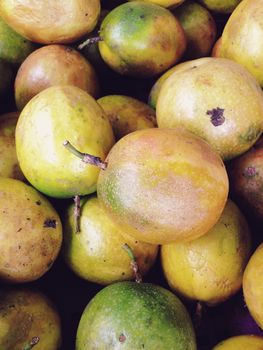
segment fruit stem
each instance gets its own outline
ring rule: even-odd
[[[100,41],[104,41],[103,40],[102,38],[98,36],[98,37],[89,38],[84,41],[83,43],[79,44],[77,48],[80,50],[81,50],[85,47],[91,45]]]
[[[135,278],[135,282],[140,283],[142,282],[142,276],[141,276],[137,262],[133,252],[129,245],[126,242],[122,247],[127,253],[129,257],[131,260],[131,266],[134,273]]]
[[[105,170],[107,167],[107,163],[101,160],[101,158],[85,153],[83,153],[77,150],[70,142],[66,140],[66,141],[62,142],[66,149],[67,149],[73,154],[80,158],[83,162],[96,166],[103,170]]]
[[[74,198],[74,211],[75,227],[75,233],[79,233],[80,231],[80,213],[81,209],[80,206],[80,197],[79,195],[75,195]]]
[[[197,301],[195,313],[195,323],[196,329],[199,329],[201,325],[202,321],[203,313],[203,304],[199,301]]]
[[[40,339],[38,336],[36,336],[32,338],[29,344],[24,347],[23,350],[30,350],[36,345],[39,343]]]

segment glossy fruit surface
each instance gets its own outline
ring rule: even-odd
[[[235,350],[240,349],[257,350],[261,350],[263,346],[263,337],[256,336],[252,335],[244,335],[240,336],[236,336],[225,340],[221,342],[211,350]]]

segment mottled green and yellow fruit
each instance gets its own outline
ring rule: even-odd
[[[186,70],[179,72],[175,72],[166,79],[161,88],[158,99],[156,111],[158,128],[173,128],[179,126],[183,126],[208,142],[219,154],[225,161],[233,158],[245,152],[257,141],[261,134],[263,129],[263,94],[259,84],[253,76],[242,66],[230,60],[221,58],[209,57],[205,63],[203,60],[201,65],[196,64]],[[195,60],[198,64],[199,59]]]
[[[0,251],[0,280],[15,283],[22,283],[36,280],[46,273],[51,267],[59,253],[62,241],[62,227],[60,219],[56,211],[47,199],[34,188],[18,180],[7,178],[0,178],[0,238],[1,242]]]
[[[239,335],[241,336],[237,336],[229,338],[221,342],[215,346],[212,350],[235,350],[239,349],[258,350],[262,350],[263,346],[263,337],[258,336],[254,335]]]
[[[173,8],[178,6],[184,2],[186,0],[142,0],[144,1],[153,3],[161,6],[167,8]],[[135,1],[133,0],[128,0],[131,1]]]
[[[1,0],[0,5],[0,15],[5,22],[15,31],[24,37],[34,42],[46,44],[57,43],[68,43],[76,41],[84,35],[93,30],[98,20],[100,12],[100,0],[57,0],[56,2],[43,0],[34,1],[22,0]]]
[[[210,10],[214,12],[222,13],[227,14],[233,12],[234,10],[238,5],[241,1],[242,0],[199,0],[200,3],[205,6]]]
[[[251,248],[250,239],[250,231],[247,222],[245,218],[238,208],[232,201],[228,200],[224,210],[219,220],[211,230],[201,237],[191,242],[169,244],[161,246],[161,260],[164,274],[171,289],[189,299],[196,300],[210,304],[217,304],[228,299],[241,288],[243,273],[249,258]]]
[[[262,298],[263,288],[263,267],[262,263],[263,257],[263,244],[261,244],[256,250],[251,257],[246,267],[243,279],[243,290],[245,301],[249,311],[254,319],[261,329],[263,329],[263,302]]]
[[[129,230],[129,234],[141,241],[157,244],[169,243],[173,241],[191,240],[204,234],[217,222],[224,208],[228,193],[228,179],[224,165],[220,157],[208,144],[198,137],[182,128],[170,129],[152,128],[133,132],[120,139],[111,150],[106,159],[107,165],[106,170],[100,172],[97,189],[98,197],[118,224],[124,230],[133,227],[133,231]]]
[[[129,231],[122,231],[119,227],[110,217],[96,197],[91,197],[83,200],[81,204],[80,232],[76,233],[76,221],[74,215],[74,206],[72,205],[67,209],[64,224],[64,239],[63,254],[66,262],[71,269],[79,276],[87,280],[104,285],[124,280],[130,280],[134,279],[134,273],[131,267],[131,260],[124,248],[124,244],[128,244],[134,255],[141,274],[145,275],[154,263],[158,252],[158,246],[141,242],[128,235]]]
[[[88,153],[100,157],[103,161],[115,141],[110,123],[105,113],[93,97],[78,87],[72,86],[54,86],[44,90],[30,100],[21,113],[16,127],[16,146],[19,163],[26,178],[35,188],[49,196],[63,198],[71,197],[77,194],[82,195],[88,194],[96,191],[96,186],[99,170],[96,166],[86,164],[62,146],[66,139],[82,152]]]
[[[242,65],[253,74],[263,88],[263,0],[243,0],[238,6],[227,21],[222,34],[222,43],[220,51],[220,56],[230,59]]]
[[[112,69],[121,74],[139,77],[149,77],[154,76],[166,70],[178,61],[184,52],[186,47],[186,37],[183,29],[178,20],[174,17],[170,11],[157,5],[151,3],[139,1],[132,1],[121,5],[112,10],[105,18],[101,24],[99,48],[101,55],[104,60]]]
[[[37,344],[34,348],[38,350],[56,350],[60,349],[61,343],[61,323],[59,315],[53,304],[45,295],[34,289],[17,288],[1,289],[0,294],[0,348],[6,350],[14,350],[31,349],[30,345],[33,341]]]
[[[117,140],[129,133],[134,131],[143,129],[156,127],[156,118],[155,111],[146,104],[134,98],[128,96],[118,95],[109,95],[101,98],[97,100],[105,112],[111,123],[113,130],[115,136]]]
[[[186,309],[179,299],[167,289],[149,283],[119,282],[106,287],[99,292],[95,296],[86,307],[82,315],[78,326],[76,342],[76,350],[109,349],[122,349],[126,350],[143,349],[159,350],[162,349],[185,350],[196,350],[197,348],[194,330],[190,317]]]
[[[186,34],[187,40],[187,47],[184,55],[184,59],[193,59],[202,57],[209,56],[211,50],[213,45],[216,38],[217,30],[216,23],[214,19],[208,10],[199,4],[188,0],[179,7],[172,11],[182,26]]]
[[[0,177],[6,177],[15,178],[19,180],[25,180],[24,176],[21,170],[17,159],[15,141],[15,130],[17,122],[19,116],[19,112],[13,112],[0,116]]]
[[[26,58],[18,70],[15,81],[15,99],[17,108],[20,110],[36,95],[43,90],[51,86],[66,85],[71,85],[79,87],[94,97],[98,97],[99,85],[96,73],[93,67],[80,53],[70,47],[62,45],[47,45],[36,50]]]

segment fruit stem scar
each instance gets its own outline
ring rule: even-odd
[[[75,195],[74,198],[74,211],[75,227],[75,233],[79,233],[80,231],[80,213],[81,209],[80,206],[80,197],[79,195]]]
[[[36,336],[32,338],[29,344],[24,347],[23,350],[30,350],[36,345],[39,343],[40,339],[38,336]]]
[[[131,260],[131,265],[135,278],[135,282],[139,283],[142,282],[142,276],[141,276],[137,262],[133,252],[129,245],[126,242],[122,247],[127,253],[129,257]]]
[[[81,50],[85,47],[96,43],[100,41],[104,41],[103,40],[102,38],[98,36],[99,37],[94,37],[86,39],[86,40],[77,46],[77,49]]]
[[[98,167],[103,170],[105,170],[107,167],[107,163],[101,160],[101,158],[85,153],[83,153],[77,150],[70,142],[66,140],[66,141],[63,142],[63,144],[67,150],[68,150],[73,154],[80,158],[84,163],[86,163],[97,166]]]

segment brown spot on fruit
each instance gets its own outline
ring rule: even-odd
[[[247,178],[251,178],[253,177],[257,174],[256,170],[254,166],[248,166],[245,170],[244,168],[243,175],[243,176]]]
[[[126,340],[126,336],[123,334],[122,333],[119,337],[119,341],[122,343],[124,343]]]
[[[218,107],[211,110],[209,110],[205,113],[208,115],[210,115],[210,119],[211,123],[215,126],[219,126],[223,124],[225,121],[224,113],[224,109]]]
[[[56,220],[48,218],[44,221],[43,227],[48,228],[56,228],[57,222],[56,224]]]
[[[39,200],[37,201],[36,202],[37,205],[41,205],[41,201]]]

